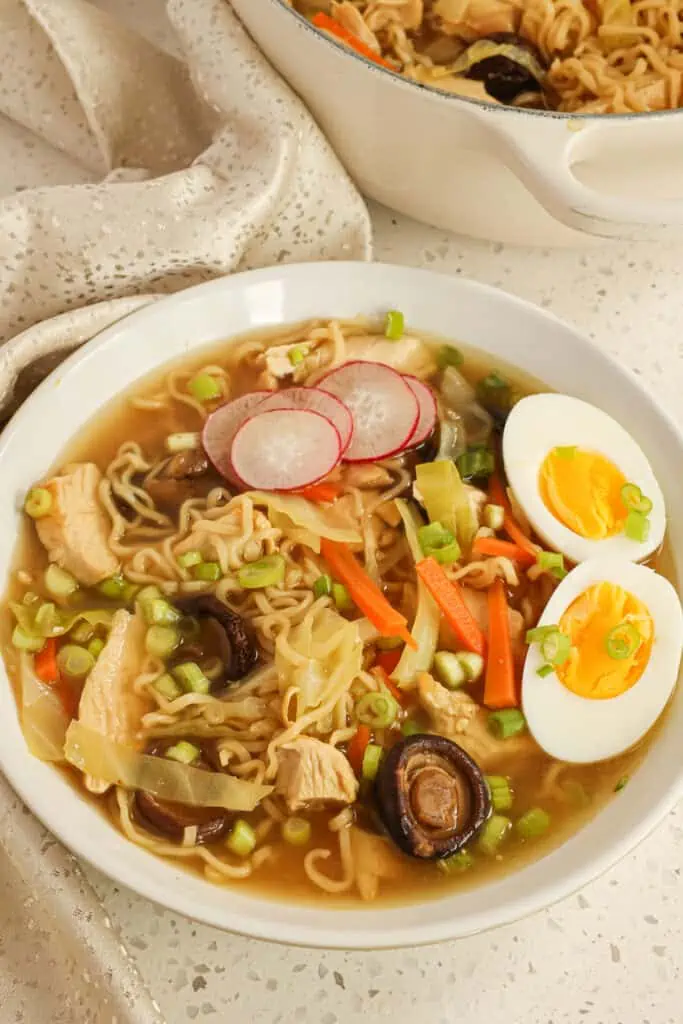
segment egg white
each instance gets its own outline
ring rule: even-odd
[[[557,588],[544,610],[539,625],[557,625],[563,614],[576,598],[593,584],[607,582],[618,585],[639,599],[647,607],[654,626],[654,637],[648,662],[640,678],[628,691],[613,698],[592,700],[579,696],[565,687],[554,672],[544,678],[536,674],[543,663],[538,643],[530,646],[525,662],[522,685],[522,705],[529,729],[537,743],[552,757],[572,763],[591,763],[611,758],[627,750],[645,735],[663,711],[677,682],[683,646],[683,611],[676,591],[670,582],[650,569],[619,558],[608,557],[587,561],[573,569]]]
[[[546,545],[577,563],[598,556],[616,556],[633,561],[643,561],[662,544],[666,528],[666,513],[663,495],[645,454],[624,428],[602,410],[573,397],[554,394],[540,394],[526,397],[514,406],[505,425],[502,447],[505,470],[510,487],[534,530]],[[553,448],[573,446],[600,453],[618,467],[628,482],[636,484],[654,505],[649,515],[650,529],[646,542],[630,540],[623,532],[607,538],[596,540],[581,537],[566,526],[545,506],[539,487],[539,476],[543,462]]]

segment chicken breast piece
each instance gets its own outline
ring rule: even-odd
[[[47,481],[44,486],[52,494],[53,504],[50,513],[36,521],[38,536],[47,551],[49,559],[73,575],[83,585],[92,586],[113,575],[118,571],[119,563],[110,548],[108,540],[111,525],[97,493],[103,476],[94,463],[78,463],[65,468],[63,473]]]
[[[467,694],[459,690],[450,691],[437,681],[429,673],[421,673],[418,679],[418,697],[421,704],[428,714],[433,730],[443,736],[457,741],[460,735],[466,732],[479,709],[478,704]]]
[[[280,760],[276,783],[276,791],[283,796],[290,811],[315,809],[323,806],[348,805],[355,801],[358,791],[358,782],[345,755],[330,745],[314,738],[301,736],[280,749]]]
[[[348,338],[346,346],[346,360],[371,361],[382,363],[391,367],[402,373],[408,373],[421,379],[428,377],[437,369],[433,352],[421,339],[405,335],[400,341],[395,342],[371,336]]]
[[[78,720],[93,731],[107,737],[111,741],[125,745],[132,744],[140,727],[141,719],[147,708],[146,701],[134,692],[133,684],[140,671],[145,655],[145,645],[146,625],[140,616],[135,616],[124,610],[119,610],[114,614],[109,637],[95,665],[86,680],[79,703]],[[108,783],[87,777],[86,786],[91,792],[102,793],[108,789]]]

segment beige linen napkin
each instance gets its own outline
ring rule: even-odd
[[[366,208],[310,116],[245,35],[226,0],[169,0],[168,15],[177,37],[177,54],[163,53],[84,0],[0,0],[0,113],[78,161],[93,183],[26,190],[0,200],[0,423],[45,374],[70,351],[121,317],[165,294],[234,270],[283,261],[370,257],[370,228]],[[141,1024],[158,1020],[155,1007],[107,923],[102,909],[72,859],[28,814],[4,780],[0,779],[0,964],[1,1019],[59,1023]]]

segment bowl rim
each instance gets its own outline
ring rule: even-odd
[[[300,23],[303,29],[309,31],[312,37],[322,40],[323,44],[342,52],[375,74],[387,77],[401,88],[418,89],[442,104],[456,104],[463,103],[494,114],[508,113],[520,117],[551,120],[567,120],[573,122],[592,122],[603,123],[605,118],[611,123],[620,123],[639,122],[648,119],[660,120],[683,114],[683,107],[671,110],[605,114],[595,113],[568,112],[556,110],[538,110],[530,108],[518,108],[511,105],[480,100],[474,98],[446,92],[430,85],[412,80],[398,72],[372,61],[360,53],[317,28],[299,12],[293,8],[287,0],[269,0],[275,5],[296,18]]]
[[[169,880],[186,880],[188,876],[124,839],[106,819],[106,829],[135,853],[124,863],[114,841],[102,848],[86,829],[80,834],[42,792],[37,791],[32,779],[44,769],[57,775],[55,768],[36,761],[26,748],[20,761],[12,761],[5,746],[0,745],[0,767],[11,785],[38,818],[72,852],[120,884],[165,907],[211,925],[250,937],[309,947],[347,949],[383,949],[424,945],[469,935],[512,922],[554,904],[602,874],[647,837],[683,795],[683,764],[635,821],[623,827],[623,835],[605,842],[601,851],[558,878],[540,883],[531,892],[484,910],[441,921],[402,925],[400,911],[428,907],[455,895],[450,891],[441,898],[398,906],[359,909],[326,908],[324,927],[306,922],[302,903],[284,903],[272,898],[242,898],[247,904],[263,911],[253,919],[243,911],[234,911],[217,901],[203,903],[199,912],[179,883],[167,888]],[[420,288],[420,282],[449,290],[449,299],[469,293],[481,300],[500,303],[572,337],[575,358],[588,351],[612,375],[637,390],[657,421],[669,430],[683,453],[683,430],[655,400],[635,374],[559,318],[529,302],[488,285],[428,270],[378,263],[345,262],[297,264],[245,272],[194,286],[135,312],[98,334],[73,354],[44,380],[17,412],[0,436],[0,467],[24,429],[54,397],[55,385],[62,387],[71,374],[116,348],[128,331],[143,334],[148,326],[171,318],[175,309],[211,293],[240,295],[241,289],[257,284],[300,285],[315,273],[336,284],[347,275],[373,279],[398,278],[397,289],[402,295],[401,287]],[[9,699],[17,712],[11,685],[0,661],[0,705]],[[291,910],[294,919],[283,924],[270,920],[267,911],[277,906]],[[93,809],[63,778],[60,783],[71,791],[75,816],[80,805]],[[370,921],[370,915],[387,923],[366,935],[358,918]],[[206,341],[190,340],[186,352],[206,346]],[[532,862],[535,866],[551,860],[557,851]],[[595,819],[600,820],[608,810],[604,807]],[[158,359],[154,366],[162,367],[167,360]],[[477,889],[494,888],[493,881]],[[234,884],[224,891],[238,893]],[[201,881],[213,892],[215,885]],[[569,838],[558,851],[573,841]]]

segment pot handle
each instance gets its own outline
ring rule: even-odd
[[[618,125],[609,124],[607,115],[602,115],[603,124],[586,126],[581,119],[517,113],[511,124],[503,122],[499,110],[477,111],[477,117],[497,155],[503,159],[537,200],[551,215],[564,224],[581,232],[600,237],[633,240],[661,239],[668,235],[680,237],[683,232],[683,198],[649,199],[615,196],[603,193],[580,181],[572,171],[574,152],[579,142],[582,153],[600,152],[600,141]],[[643,134],[640,145],[654,149],[654,140]],[[635,123],[631,122],[630,130],[635,129]],[[650,122],[652,115],[643,120]]]

